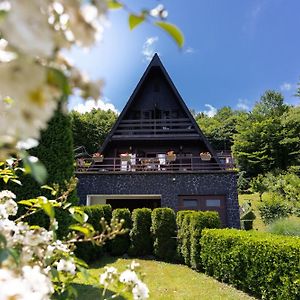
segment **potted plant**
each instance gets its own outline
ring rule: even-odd
[[[212,156],[211,155],[209,152],[201,152],[200,155],[201,160],[206,161],[210,161]]]
[[[92,157],[93,157],[94,162],[103,162],[103,155],[101,153],[97,152],[95,153],[94,153]]]
[[[120,154],[121,161],[130,161],[131,157],[131,154],[130,154],[126,152],[127,153],[124,153]]]
[[[175,161],[176,159],[176,153],[175,155],[174,151],[170,150],[172,151],[168,151],[166,155],[166,157],[167,161],[172,162],[170,161]]]

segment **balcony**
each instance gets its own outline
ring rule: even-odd
[[[198,133],[194,126],[188,118],[181,118],[179,119],[142,119],[122,120],[113,135],[112,139],[117,140],[126,138],[127,139],[134,138],[134,139],[146,137],[153,138],[169,138],[173,136],[182,136],[186,138],[191,137],[198,137]]]
[[[192,172],[208,172],[231,171],[235,169],[234,163],[231,161],[217,160],[221,163],[217,163],[213,156],[210,161],[204,161],[198,156],[179,156],[178,154],[174,160],[170,160],[166,157],[168,156],[151,158],[147,157],[135,157],[127,155],[129,157],[118,157],[102,158],[100,162],[92,158],[77,160],[76,168],[76,172],[81,173],[83,172],[88,173],[131,173],[138,172],[149,173]]]

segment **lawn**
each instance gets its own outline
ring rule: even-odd
[[[233,299],[231,300],[246,299],[256,299],[228,285],[221,283],[210,277],[192,270],[186,266],[150,260],[136,259],[142,266],[142,271],[146,274],[145,281],[150,290],[150,299],[160,300],[161,299],[165,300],[182,299],[220,300]],[[75,280],[75,286],[78,292],[78,299],[82,299],[86,300],[93,299],[98,299],[101,291],[93,286],[96,279],[90,279],[89,282],[85,282],[84,278],[79,278]],[[99,278],[99,274],[103,273],[103,265],[112,265],[123,271],[131,261],[131,260],[120,258],[114,258],[106,256],[99,262],[90,267],[90,274],[94,277]],[[123,297],[115,298],[116,299],[124,299]]]

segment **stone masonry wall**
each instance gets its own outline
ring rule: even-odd
[[[91,173],[76,173],[79,180],[77,191],[82,205],[86,204],[87,195],[96,194],[161,194],[161,207],[169,207],[176,210],[178,205],[178,195],[225,195],[226,199],[227,217],[227,223],[228,227],[240,228],[238,197],[236,182],[236,172],[223,172],[221,173],[131,173],[121,173],[107,174],[103,173],[99,174]]]

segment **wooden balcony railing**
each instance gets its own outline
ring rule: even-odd
[[[204,161],[199,157],[190,157],[182,156],[184,157],[177,156],[175,161],[170,161],[166,158],[155,158],[137,157],[139,158],[131,157],[123,157],[122,159],[119,157],[103,158],[102,161],[97,161],[92,158],[77,160],[76,168],[76,172],[93,172],[97,173],[120,172],[153,172],[157,173],[170,172],[199,172],[233,170],[235,167],[233,162],[220,161],[220,164],[215,162],[213,158],[209,161]]]
[[[150,119],[124,120],[119,124],[118,129],[113,134],[118,136],[126,135],[159,135],[182,134],[190,134],[197,133],[193,125],[190,120],[191,119],[185,118],[178,119]]]

